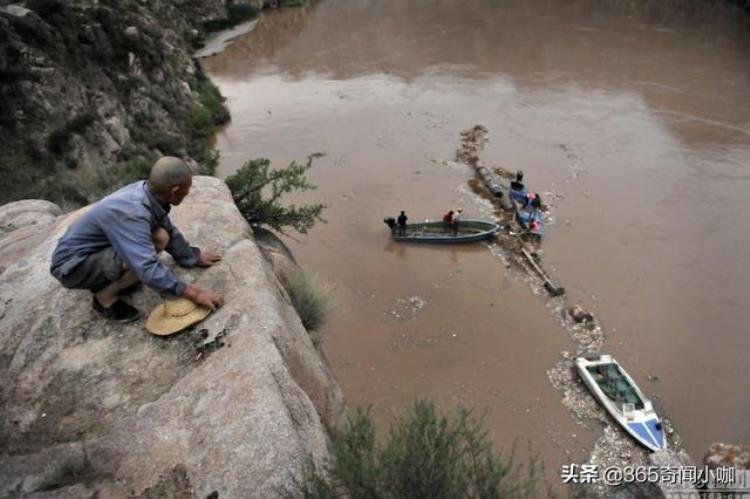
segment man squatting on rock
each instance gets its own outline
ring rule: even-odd
[[[162,294],[173,298],[184,297],[214,310],[223,304],[223,298],[220,294],[183,283],[158,260],[157,254],[165,249],[181,267],[209,267],[221,260],[221,256],[191,247],[169,218],[170,207],[179,205],[188,194],[192,184],[192,172],[180,158],[164,156],[153,165],[148,180],[132,183],[103,198],[71,226],[59,241],[53,254],[50,271],[67,289],[89,289],[93,294],[93,308],[104,317],[120,322],[131,322],[140,318],[140,311],[118,298],[120,293],[133,287],[140,281]]]

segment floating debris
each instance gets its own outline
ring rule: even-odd
[[[584,310],[581,306],[576,304],[568,308],[567,312],[570,317],[577,323],[587,322],[591,322],[595,319],[592,314]]]
[[[414,294],[413,296],[400,297],[395,300],[396,307],[387,313],[396,320],[404,321],[413,320],[427,303],[425,299]]]
[[[456,152],[456,160],[470,165],[475,167],[479,159],[479,153],[483,151],[485,144],[490,141],[487,137],[488,131],[483,125],[477,125],[465,131],[461,132],[462,142],[461,148]]]

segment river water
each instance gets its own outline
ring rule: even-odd
[[[228,175],[249,158],[267,157],[280,166],[319,151],[328,154],[316,162],[309,176],[320,188],[293,200],[325,202],[327,223],[288,242],[300,262],[334,298],[334,307],[322,332],[326,354],[351,406],[372,404],[381,427],[418,396],[434,399],[442,406],[471,405],[484,414],[498,446],[531,445],[554,471],[564,462],[582,462],[602,427],[575,421],[545,376],[564,350],[576,349],[553,309],[516,270],[507,268],[484,245],[444,248],[392,244],[381,218],[405,210],[412,220],[438,217],[460,205],[470,217],[489,216],[489,208],[468,189],[469,169],[452,162],[463,129],[479,123],[488,128],[491,140],[482,157],[487,164],[525,170],[528,185],[550,195],[554,218],[543,245],[543,260],[568,291],[568,301],[589,308],[604,326],[604,351],[615,355],[681,435],[685,449],[698,460],[713,441],[750,442],[750,393],[747,368],[750,351],[750,199],[750,22],[741,12],[726,6],[697,1],[541,0],[322,0],[304,8],[265,13],[254,29],[202,64],[226,96],[234,121],[217,135],[222,175]]]

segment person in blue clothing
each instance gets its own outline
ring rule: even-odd
[[[213,310],[223,305],[223,297],[218,293],[184,283],[159,261],[157,254],[164,250],[182,267],[210,267],[221,260],[221,256],[190,246],[169,218],[170,207],[180,204],[189,193],[192,183],[192,171],[181,159],[174,157],[163,157],[154,164],[147,181],[139,181],[126,186],[100,200],[79,219],[72,224],[58,242],[52,256],[50,272],[67,289],[88,289],[93,293],[92,306],[103,317],[122,323],[136,321],[141,315],[137,309],[119,298],[122,293],[142,282],[162,294],[172,298],[183,297]]]

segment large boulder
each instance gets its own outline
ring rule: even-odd
[[[706,488],[709,492],[708,497],[744,497],[750,494],[750,445],[736,445],[717,442],[712,444],[704,456],[703,462],[705,466],[711,469],[713,473]]]
[[[56,222],[61,218],[62,212],[61,208],[55,204],[44,200],[21,200],[0,206],[0,274],[12,264],[29,254],[40,244],[46,240],[53,230]]]
[[[51,202],[44,200],[28,199],[13,202],[0,206],[0,230],[7,232],[31,225],[45,225],[55,221],[56,218],[62,214],[62,209],[57,205]]]
[[[721,443],[713,443],[704,456],[704,464],[712,468],[727,467],[731,467],[739,469],[750,470],[750,445],[743,446]]]
[[[7,234],[0,234],[0,273],[17,261],[31,254],[36,247],[44,242],[50,235],[56,226],[53,222],[48,224],[27,226],[13,231]]]
[[[171,216],[192,244],[223,253],[223,262],[209,269],[174,269],[185,281],[223,292],[227,304],[194,328],[169,337],[150,336],[140,322],[126,326],[105,322],[92,311],[89,292],[64,290],[48,273],[49,262],[56,240],[81,211],[68,215],[41,244],[0,274],[0,405],[5,409],[0,428],[0,497],[125,497],[205,497],[216,491],[219,497],[276,497],[307,462],[319,462],[326,453],[326,426],[336,427],[343,409],[342,395],[322,355],[316,351],[280,283],[260,251],[222,180],[196,176],[192,193]],[[161,300],[149,289],[134,294],[133,303],[146,313]]]

